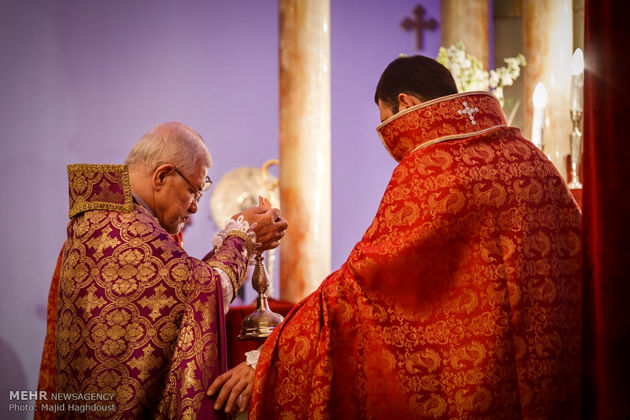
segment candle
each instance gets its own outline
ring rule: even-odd
[[[584,58],[581,49],[577,48],[574,53],[572,58],[571,67],[571,111],[577,111],[581,112],[583,109],[583,89],[584,67]]]
[[[547,103],[547,94],[544,85],[539,82],[534,89],[533,98],[534,111],[532,125],[532,141],[538,148],[542,150],[542,134],[544,123],[545,108]]]

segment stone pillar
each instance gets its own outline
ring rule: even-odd
[[[330,0],[279,0],[279,179],[281,208],[283,215],[290,223],[280,251],[280,299],[296,302],[312,292],[330,272],[331,260],[331,193],[330,62]]]
[[[489,21],[490,13],[488,0],[441,0],[441,42],[442,46],[447,47],[459,41],[463,42],[466,48],[467,53],[473,55],[480,60],[486,70],[489,68]]]
[[[546,110],[546,120],[543,133],[543,149],[565,179],[567,178],[567,157],[570,152],[570,135],[572,127],[569,108],[570,104],[571,61],[573,50],[573,11],[572,0],[523,0],[523,32],[524,54],[528,64],[523,70],[523,102],[525,106],[524,125],[524,133],[527,138],[531,138],[533,107],[533,92],[537,82],[542,82],[546,88],[548,99]]]

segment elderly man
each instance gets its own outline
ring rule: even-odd
[[[578,418],[580,414],[580,308],[581,214],[564,181],[551,162],[515,128],[508,127],[497,99],[485,92],[458,93],[448,70],[427,56],[397,58],[384,70],[374,96],[382,117],[378,130],[385,148],[398,163],[372,223],[340,269],[326,278],[319,289],[296,306],[280,327],[265,341],[256,372],[250,419],[399,419],[444,418],[510,419],[519,418]]]
[[[255,252],[276,247],[287,226],[278,209],[255,207],[234,216],[213,240],[214,249],[201,260],[190,257],[173,239],[197,208],[201,194],[211,185],[205,171],[212,165],[210,155],[200,136],[182,123],[164,123],[150,130],[131,150],[124,165],[72,165],[68,166],[70,198],[68,234],[59,265],[59,291],[50,295],[57,298],[54,328],[49,328],[41,371],[51,373],[45,362],[55,356],[54,380],[48,380],[49,389],[67,395],[102,395],[103,400],[81,405],[67,403],[57,417],[76,417],[80,411],[117,418],[220,418],[206,392],[213,380],[226,370],[224,312],[244,281],[249,260]]]

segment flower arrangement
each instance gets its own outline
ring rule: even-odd
[[[484,70],[482,63],[474,56],[466,53],[464,45],[461,41],[447,48],[440,47],[436,60],[449,69],[453,76],[460,92],[479,90],[484,91],[490,91],[499,101],[502,107],[505,107],[505,102],[503,90],[504,86],[510,86],[520,76],[520,68],[526,65],[525,57],[520,53],[515,57],[505,58],[505,66],[494,69],[488,71]],[[513,107],[508,120],[511,122],[520,103],[517,102]]]

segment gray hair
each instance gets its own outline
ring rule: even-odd
[[[124,162],[133,170],[139,165],[144,166],[148,172],[153,171],[162,164],[170,163],[175,165],[183,171],[189,173],[193,171],[196,164],[200,162],[208,169],[212,164],[211,155],[199,134],[184,124],[177,122],[168,122],[157,125],[150,130],[133,146]]]

